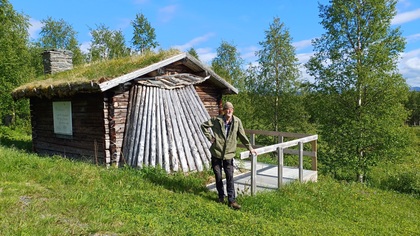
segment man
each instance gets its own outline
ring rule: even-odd
[[[224,192],[222,176],[222,167],[226,176],[226,183],[229,207],[236,209],[240,209],[242,207],[235,201],[235,193],[233,175],[234,172],[233,159],[236,153],[237,141],[238,137],[250,152],[256,154],[255,150],[252,147],[246,135],[240,119],[233,115],[234,108],[231,102],[226,102],[223,107],[224,115],[220,115],[212,118],[201,125],[202,132],[212,144],[210,150],[212,156],[211,161],[212,168],[215,175],[216,182],[216,186],[218,193],[218,201],[223,203],[225,195]]]

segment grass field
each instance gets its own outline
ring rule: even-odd
[[[2,137],[0,148],[0,235],[420,235],[420,200],[418,196],[384,190],[357,183],[340,182],[320,176],[318,183],[291,184],[278,191],[263,193],[253,196],[239,196],[238,201],[242,206],[241,211],[235,211],[222,204],[216,203],[216,194],[207,190],[205,184],[211,175],[209,171],[198,173],[169,175],[158,169],[106,168],[90,164],[57,157],[44,157],[26,152],[27,147],[25,135],[20,138]],[[11,145],[11,140],[18,145]]]

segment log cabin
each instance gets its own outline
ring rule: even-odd
[[[127,164],[136,167],[151,166],[164,168],[167,172],[183,171],[181,172],[201,171],[209,167],[210,157],[209,147],[210,143],[202,134],[199,125],[210,117],[220,114],[222,105],[222,96],[228,94],[237,94],[238,90],[201,62],[189,54],[174,50],[152,52],[126,58],[97,62],[73,68],[71,61],[71,52],[63,50],[48,50],[43,53],[45,77],[16,88],[12,93],[14,99],[29,99],[31,116],[33,152],[46,155],[59,155],[71,158],[89,159],[97,163],[118,166]]]

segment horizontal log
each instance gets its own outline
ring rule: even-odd
[[[78,126],[73,126],[73,136],[83,136],[81,137],[90,136],[98,137],[103,135],[104,130],[102,126],[97,127],[87,126],[86,128]],[[54,128],[53,126],[41,125],[37,125],[35,130],[37,134],[43,135],[47,137],[54,135]]]
[[[36,143],[35,149],[38,150],[45,150],[56,151],[63,154],[70,153],[76,154],[80,156],[88,155],[92,156],[96,153],[95,152],[94,142],[92,142],[90,146],[84,146],[74,145],[70,146],[49,142],[45,142],[38,140]],[[104,151],[103,147],[99,144],[97,146],[97,153],[103,155]]]

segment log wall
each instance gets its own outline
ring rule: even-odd
[[[118,165],[121,159],[122,153],[122,149],[127,117],[129,98],[129,90],[126,91],[112,92],[105,96],[104,101],[104,119],[106,131],[105,136],[105,143],[106,163]]]
[[[197,84],[194,86],[209,115],[212,117],[216,116],[222,113],[222,92],[207,81],[204,82],[200,84]]]
[[[32,129],[33,148],[35,152],[42,154],[52,155],[56,154],[68,157],[77,158],[88,158],[95,162],[104,163],[104,136],[103,99],[103,95],[99,93],[94,94],[80,94],[76,96],[63,99],[31,98],[30,102]],[[53,101],[70,101],[72,106],[72,117],[73,135],[60,135],[54,133],[53,114]]]

